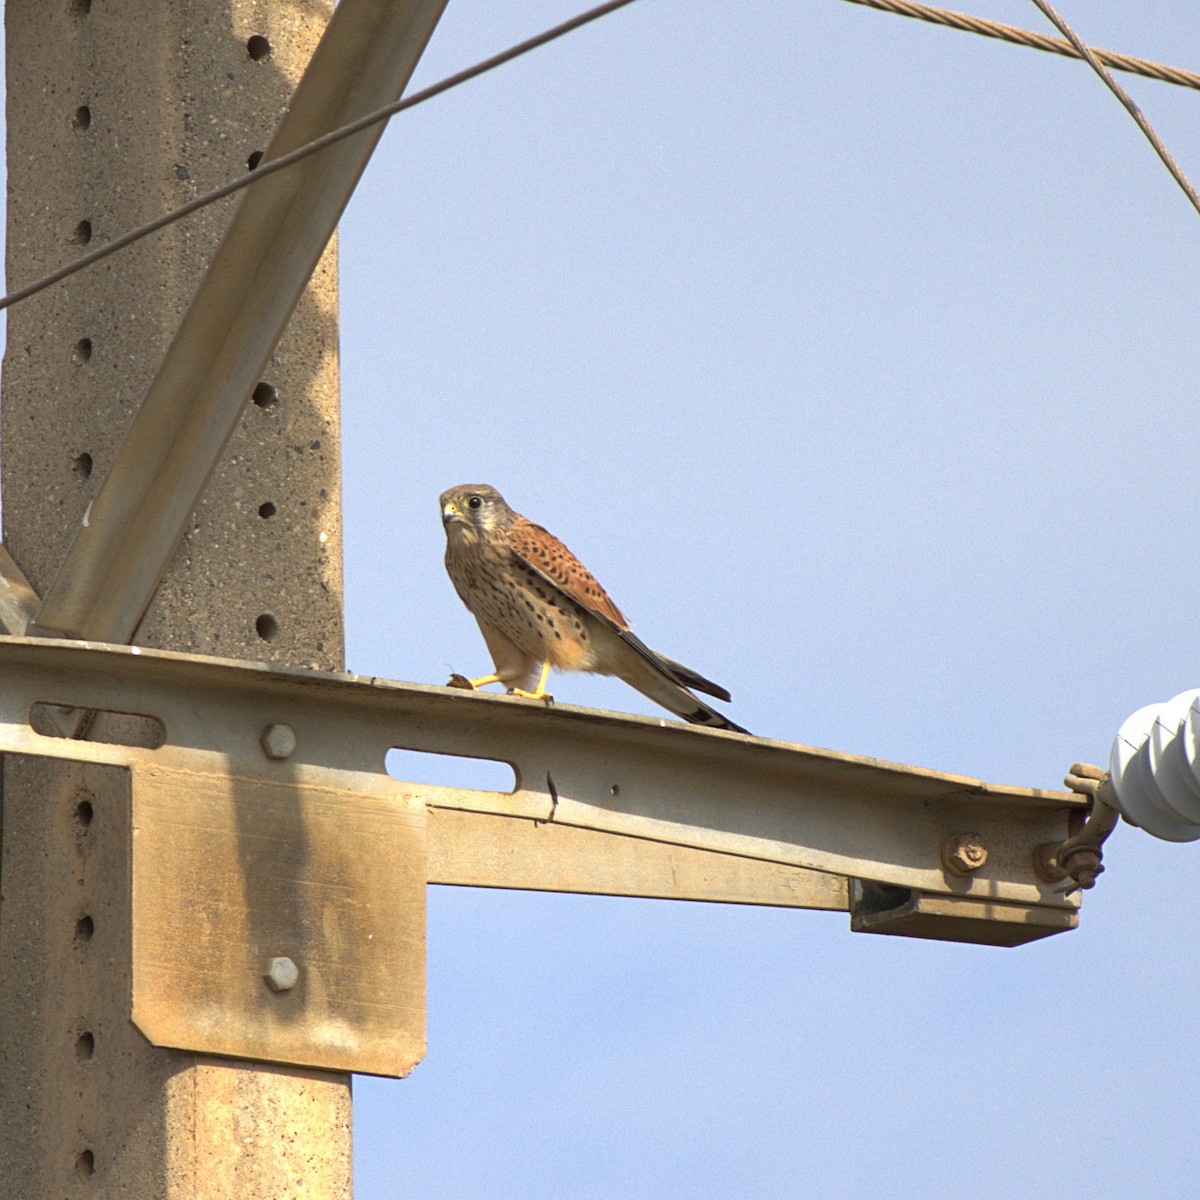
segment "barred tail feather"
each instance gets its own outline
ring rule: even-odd
[[[669,674],[687,688],[696,690],[725,702],[730,702],[732,698],[728,690],[687,667],[655,651],[655,656]]]
[[[733,722],[701,700],[653,663],[640,658],[631,661],[627,670],[621,672],[621,678],[648,698],[687,722],[711,728],[747,734],[749,731]]]
[[[726,702],[731,701],[731,695],[726,689],[680,663],[646,646],[637,636],[627,629],[621,629],[617,631],[621,638],[651,664],[684,687],[694,689]]]

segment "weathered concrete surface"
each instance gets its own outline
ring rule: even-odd
[[[213,0],[175,4],[152,0],[89,7],[81,0],[17,0],[7,5],[9,160],[7,280],[10,287],[36,277],[94,246],[244,171],[250,155],[264,147],[333,7],[330,0]],[[226,453],[139,634],[138,641],[182,650],[338,667],[342,651],[336,256],[328,251]],[[37,590],[48,585],[170,340],[236,200],[211,207],[13,309],[4,371],[1,463],[6,543]],[[271,51],[256,61],[247,45],[252,37],[265,38]],[[278,632],[266,641],[255,624],[268,613]]]
[[[31,1200],[71,1197],[152,1197],[156,1200],[273,1200],[277,1197],[350,1197],[350,1084],[345,1076],[220,1060],[152,1047],[130,1022],[129,777],[123,769],[19,758],[7,762],[0,942],[5,971],[0,979],[0,1122],[0,1194]]]
[[[237,1064],[152,1048],[129,1021],[129,788],[124,772],[24,759],[6,764],[0,886],[0,1194],[26,1198],[92,1196],[259,1200],[350,1195],[350,1092],[348,1076]],[[263,148],[333,9],[332,0],[126,0],[118,5],[78,0],[8,0],[8,287],[15,286],[243,171],[252,153]],[[299,307],[202,503],[137,638],[146,645],[334,668],[342,665],[336,259],[331,246]],[[228,219],[233,199],[196,215],[10,311],[0,430],[5,543],[38,590],[51,580]]]

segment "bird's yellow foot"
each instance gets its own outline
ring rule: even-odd
[[[473,679],[468,678],[458,673],[453,672],[446,686],[463,690],[475,690],[486,685],[500,681],[498,676],[494,674]]]
[[[551,663],[547,660],[542,665],[537,685],[533,692],[519,688],[509,688],[509,694],[525,698],[544,701],[548,707],[554,703],[554,697],[546,692],[546,687],[551,669]]]

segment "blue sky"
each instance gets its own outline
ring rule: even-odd
[[[1104,761],[1115,729],[1131,710],[1200,683],[1188,514],[1196,512],[1198,219],[1124,112],[1084,65],[840,3],[643,3],[398,119],[386,136],[341,226],[349,657],[351,669],[432,683],[487,667],[483,644],[443,573],[436,495],[455,482],[488,481],[582,556],[650,643],[728,685],[735,719],[760,734],[1028,785],[1055,786],[1073,759]],[[1097,1196],[1194,1196],[1194,1152],[1181,1132],[1200,1097],[1188,1044],[1200,987],[1183,962],[1193,929],[1174,893],[1200,851],[1120,828],[1077,932],[1010,952],[851,935],[843,915],[432,888],[429,921],[429,1055],[406,1082],[356,1080],[357,1197],[486,1197],[1047,1195],[1086,1173]],[[1200,28],[1186,3],[1094,3],[1061,6],[1090,43],[1200,69]],[[569,4],[452,1],[413,84],[426,83],[576,11]],[[1191,175],[1200,177],[1200,95],[1122,76]],[[560,701],[635,712],[654,710],[619,682],[565,677],[553,685]],[[971,12],[1045,30],[1032,4],[979,0]]]
[[[489,669],[483,642],[444,574],[437,495],[451,484],[488,481],[579,553],[650,644],[730,687],[730,716],[758,734],[1018,784],[1053,788],[1074,759],[1105,762],[1114,732],[1132,710],[1200,684],[1193,601],[1200,417],[1196,379],[1200,221],[1122,109],[1084,65],[828,0],[804,4],[641,1],[625,11],[398,118],[383,139],[340,228],[348,669],[429,684]],[[1195,1196],[1193,1025],[1199,997],[1188,903],[1175,894],[1200,852],[1119,828],[1076,932],[1011,951],[852,935],[842,914],[431,888],[429,912],[429,1055],[407,1081],[355,1079],[356,1200],[842,1195],[1040,1197],[1087,1182],[1096,1197]],[[1060,0],[1059,7],[1089,43],[1200,70],[1200,30],[1192,3]],[[413,82],[427,84],[579,10],[561,0],[452,0]],[[1121,76],[1183,166],[1200,179],[1200,94]],[[643,714],[657,710],[619,682],[571,676],[553,681],[558,701]],[[977,0],[959,6],[1009,23],[1048,29],[1032,3]]]

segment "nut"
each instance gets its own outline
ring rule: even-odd
[[[988,856],[979,834],[972,833],[949,836],[941,846],[940,855],[941,864],[948,873],[961,877],[965,877],[984,866]]]
[[[1058,861],[1058,852],[1061,842],[1047,842],[1036,845],[1033,856],[1033,866],[1034,872],[1038,879],[1045,883],[1053,884],[1061,882],[1067,878],[1067,873]]]
[[[264,972],[264,978],[268,986],[272,991],[279,992],[290,990],[299,982],[299,969],[291,958],[284,956],[280,956],[270,959]]]
[[[1080,889],[1089,889],[1094,887],[1098,875],[1104,871],[1101,849],[1090,847],[1078,847],[1068,853],[1063,864],[1066,874],[1077,883]]]
[[[268,758],[276,760],[284,760],[291,756],[297,746],[297,741],[295,733],[289,725],[277,722],[266,727],[261,734],[260,741],[263,749]]]

